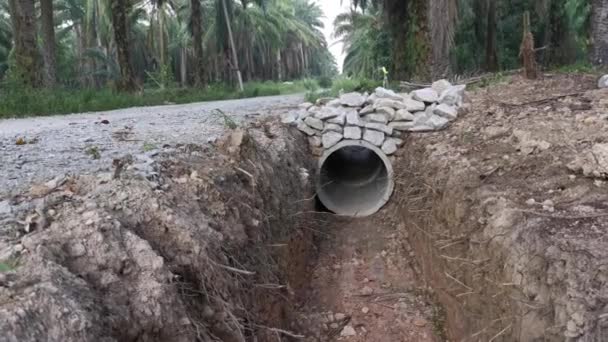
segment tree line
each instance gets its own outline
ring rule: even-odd
[[[320,75],[333,75],[336,71],[335,62],[328,50],[326,41],[321,31],[323,12],[313,0],[79,0],[0,0],[0,75],[13,86],[19,84],[34,88],[62,86],[72,88],[90,88],[110,86],[132,92],[147,82],[162,88],[177,84],[186,87],[201,87],[210,83],[227,82],[233,84],[251,80],[287,80]]]
[[[352,0],[352,10],[339,16],[335,22],[335,36],[344,42],[346,57],[343,70],[348,74],[364,77],[378,77],[378,66],[390,67],[394,80],[423,80],[436,79],[456,74],[487,72],[517,68],[521,66],[521,50],[524,13],[530,14],[530,27],[535,45],[535,56],[541,66],[549,67],[579,63],[602,65],[608,64],[608,0]]]

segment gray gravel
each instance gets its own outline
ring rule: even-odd
[[[34,118],[0,120],[0,200],[28,188],[33,183],[45,182],[69,174],[83,174],[111,170],[113,159],[129,154],[153,153],[168,145],[185,144],[204,144],[220,136],[225,129],[224,118],[213,110],[219,108],[237,122],[255,119],[262,116],[279,114],[303,102],[303,95],[289,95],[268,97],[166,106],[132,108],[105,112]],[[15,143],[21,136],[28,144],[19,146]],[[100,159],[94,159],[90,152],[98,151]],[[101,123],[105,120],[110,123]]]

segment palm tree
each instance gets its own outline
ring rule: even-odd
[[[345,56],[343,68],[344,73],[354,76],[360,77],[373,78],[377,75],[379,68],[385,66],[387,59],[378,56],[378,52],[382,53],[375,44],[380,40],[381,14],[375,9],[371,9],[364,13],[352,10],[352,11],[338,15],[334,22],[334,32],[333,36],[338,39],[343,45]]]
[[[191,14],[190,24],[192,36],[192,41],[194,53],[194,63],[193,70],[195,86],[200,87],[204,84],[204,62],[203,49],[202,16],[200,0],[190,0]],[[184,59],[182,62],[185,63]]]
[[[591,59],[591,63],[599,65],[604,65],[608,64],[608,0],[592,0],[591,23],[592,28],[591,33],[592,40]]]
[[[46,87],[53,87],[56,83],[57,79],[56,60],[56,43],[55,34],[54,13],[52,0],[40,0],[41,18],[41,27],[43,47],[43,58],[45,67],[44,82]]]
[[[126,91],[134,91],[136,88],[135,77],[131,63],[129,32],[128,9],[131,7],[127,5],[128,0],[111,0],[111,11],[114,34],[114,39],[116,46],[118,59],[118,63],[120,67],[121,77],[119,88]]]
[[[13,42],[11,22],[10,15],[10,10],[8,2],[4,1],[0,3],[0,80],[5,76],[9,66],[8,59],[9,59],[9,55],[13,47]]]
[[[232,52],[232,59],[233,67],[236,73],[237,78],[240,92],[244,91],[242,75],[239,67],[239,63],[236,50],[234,39],[233,37],[229,13],[228,11],[228,7],[226,3],[227,0],[221,0],[221,5],[223,14],[227,29],[231,52]]]
[[[39,52],[37,48],[37,31],[35,19],[35,9],[34,0],[9,0],[15,47],[14,45],[15,68],[12,71],[16,74],[15,76],[27,86],[37,87],[41,84],[38,70],[40,70],[40,59]]]

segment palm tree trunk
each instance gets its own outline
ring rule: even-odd
[[[282,60],[281,51],[282,50],[278,49],[276,54],[277,72],[277,80],[280,81],[283,79],[283,75]]]
[[[165,38],[164,33],[165,29],[164,10],[164,4],[157,9],[158,21],[158,25],[159,37],[158,35],[159,43],[159,49],[160,63],[163,68],[166,66],[165,43]]]
[[[200,87],[204,86],[204,61],[202,41],[202,14],[200,0],[190,0],[191,12],[191,32],[193,40],[194,58],[195,59],[193,69],[195,86]]]
[[[46,87],[53,87],[56,83],[57,79],[56,64],[56,45],[53,4],[51,0],[40,0],[41,14],[41,26],[43,38],[43,57],[45,68],[44,81]]]
[[[38,87],[41,80],[39,76],[40,64],[40,58],[37,46],[37,30],[35,20],[34,0],[9,0],[14,39],[14,53],[16,65],[12,72],[15,72],[17,77],[24,82],[25,86]]]
[[[591,21],[591,31],[592,45],[590,58],[592,63],[598,65],[604,65],[608,64],[608,0],[592,0]]]
[[[299,49],[301,61],[302,72],[301,73],[303,77],[306,73],[306,66],[304,52],[303,44],[301,42],[299,45]]]
[[[415,80],[426,81],[430,80],[434,74],[441,74],[446,71],[445,60],[447,55],[442,52],[435,53],[432,38],[440,41],[438,48],[444,48],[450,44],[449,34],[450,22],[453,22],[455,17],[447,18],[432,18],[432,5],[442,12],[449,8],[453,10],[448,13],[455,13],[452,6],[456,4],[453,0],[443,0],[435,5],[436,0],[431,1],[425,0],[412,0],[408,1],[398,0],[384,0],[384,7],[388,20],[388,24],[393,43],[392,49],[392,79],[401,80],[411,78]]]
[[[129,0],[111,0],[111,12],[114,34],[114,38],[116,45],[119,65],[121,70],[121,81],[118,87],[122,90],[129,91],[136,91],[136,86],[133,68],[131,64],[131,59],[129,45],[129,32],[127,10],[128,10],[127,1]]]
[[[234,69],[235,69],[240,91],[243,92],[244,90],[241,72],[239,67],[237,54],[235,45],[233,37],[232,30],[228,13],[226,2],[226,0],[222,0],[222,5],[225,19],[227,27],[230,45],[232,53],[233,65]]]
[[[180,52],[181,56],[180,67],[180,77],[183,88],[187,86],[187,51],[186,47],[182,47]]]
[[[488,0],[487,23],[486,33],[485,60],[486,70],[493,72],[498,70],[498,66],[496,32],[497,27],[496,18],[496,0]]]

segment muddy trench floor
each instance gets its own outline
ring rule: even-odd
[[[293,328],[304,336],[304,341],[361,341],[392,342],[396,341],[413,342],[436,341],[441,340],[441,310],[429,298],[418,280],[414,255],[407,241],[407,234],[402,224],[392,221],[389,208],[371,217],[365,218],[344,218],[326,214],[323,218],[325,230],[319,233],[318,257],[310,266],[310,281],[299,296],[297,319]]]

